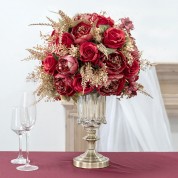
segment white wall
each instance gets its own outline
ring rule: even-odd
[[[27,73],[31,72],[36,62],[21,62],[20,60],[28,56],[28,54],[25,50],[26,48],[30,48],[40,42],[39,31],[44,31],[51,32],[50,28],[35,26],[31,27],[27,26],[32,23],[46,22],[46,16],[56,18],[58,17],[49,11],[57,11],[60,9],[64,11],[71,16],[78,12],[100,12],[101,10],[105,11],[116,20],[123,17],[129,17],[134,22],[135,28],[133,35],[136,39],[138,46],[143,52],[143,58],[146,58],[156,62],[178,62],[178,55],[177,51],[178,43],[178,22],[177,24],[178,15],[177,10],[178,4],[178,0],[136,0],[132,1],[126,0],[122,1],[116,0],[109,1],[107,0],[97,1],[92,0],[88,1],[78,0],[63,0],[24,0],[0,0],[0,55],[0,128],[0,150],[17,150],[17,136],[10,130],[11,108],[16,98],[16,92],[25,88],[34,88],[34,86],[30,86],[25,83],[25,80]],[[38,116],[36,125],[32,131],[31,136],[31,150],[51,150],[55,151],[60,150],[64,150],[65,146],[65,115],[63,107],[61,106],[59,102],[51,103],[40,102],[38,105]],[[174,130],[177,134],[178,129],[178,125]]]

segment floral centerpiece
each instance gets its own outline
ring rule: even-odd
[[[95,151],[95,142],[99,139],[96,135],[96,131],[102,123],[106,123],[105,114],[105,104],[106,100],[105,96],[115,95],[121,98],[125,96],[130,98],[136,95],[138,91],[149,95],[143,90],[143,86],[137,82],[139,76],[139,72],[141,68],[146,66],[150,63],[145,60],[141,60],[141,55],[131,34],[131,30],[134,28],[132,23],[129,18],[122,18],[119,23],[115,23],[114,20],[104,14],[90,13],[77,14],[72,18],[69,17],[61,11],[59,11],[60,18],[57,22],[49,18],[48,17],[49,23],[32,24],[35,25],[45,25],[53,27],[51,33],[46,35],[41,34],[41,38],[45,41],[43,45],[38,45],[32,49],[27,50],[32,54],[26,59],[37,59],[40,61],[40,65],[30,74],[28,78],[31,79],[39,80],[40,84],[36,91],[40,99],[47,97],[47,99],[59,100],[64,99],[68,100],[72,99],[78,103],[78,122],[83,125],[87,133],[85,139],[88,143],[88,150],[83,154],[73,159],[73,163],[76,167],[89,168],[102,168],[109,165],[109,158],[105,157]]]
[[[127,96],[129,98],[137,95],[138,91],[145,93],[141,84],[137,83],[141,67],[145,65],[145,60],[141,60],[141,55],[136,45],[135,41],[130,32],[135,28],[129,18],[121,18],[119,23],[115,24],[114,20],[104,14],[90,13],[77,14],[72,18],[68,17],[63,11],[58,11],[61,18],[57,21],[54,21],[48,17],[49,23],[31,24],[34,25],[44,25],[51,26],[52,28],[51,34],[41,34],[41,38],[45,41],[43,45],[38,45],[32,49],[27,50],[32,54],[26,59],[37,59],[40,61],[40,65],[28,76],[28,79],[32,79],[39,80],[40,84],[36,91],[40,99],[45,97],[50,100],[51,99],[58,100],[65,99],[69,100],[71,98],[75,100],[81,95],[95,92],[102,96],[116,95],[119,97]]]

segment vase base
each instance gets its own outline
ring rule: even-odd
[[[109,158],[106,157],[100,154],[93,150],[86,150],[88,151],[84,153],[79,156],[74,158],[73,160],[73,164],[75,167],[91,169],[92,168],[101,168],[108,167],[109,165]]]

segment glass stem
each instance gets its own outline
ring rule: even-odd
[[[26,165],[30,164],[29,163],[29,131],[26,131]]]
[[[18,158],[22,158],[23,157],[22,152],[22,134],[20,134],[19,137],[19,153]]]

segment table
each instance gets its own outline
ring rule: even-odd
[[[30,157],[31,163],[39,166],[39,170],[31,172],[23,172],[15,170],[17,165],[10,164],[10,160],[17,156],[17,152],[0,152],[0,178],[109,178],[170,178],[178,178],[178,153],[174,152],[170,153],[160,153],[148,152],[150,153],[138,152],[133,153],[127,152],[122,153],[120,152],[111,152],[113,153],[106,152],[102,154],[110,158],[110,166],[106,168],[98,169],[85,169],[77,168],[72,165],[72,158],[79,155],[81,153],[73,152],[31,152]]]

